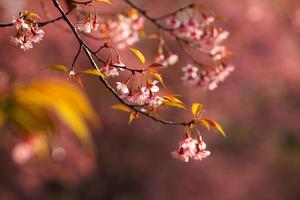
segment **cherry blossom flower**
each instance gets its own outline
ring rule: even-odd
[[[179,142],[179,146],[178,150],[171,152],[171,155],[176,159],[186,162],[188,162],[190,158],[193,158],[195,156],[197,148],[197,140],[194,139],[190,137],[188,137],[183,140],[184,141]]]
[[[114,77],[119,76],[119,73],[117,68],[107,65],[106,65],[102,67],[101,70],[107,77]]]
[[[173,158],[186,162],[188,162],[190,158],[191,159],[197,160],[201,160],[209,156],[211,152],[206,150],[206,145],[200,136],[197,141],[189,136],[187,136],[183,141],[179,142],[179,146],[178,150],[171,152],[171,154],[173,157]]]
[[[196,149],[195,156],[194,154],[193,159],[197,160],[201,160],[209,156],[211,153],[210,151],[204,150],[206,149],[206,145],[204,141],[203,141],[201,137],[199,137]]]
[[[161,106],[164,100],[162,97],[155,95],[151,95],[153,96],[149,97],[147,101],[148,101],[148,105],[151,107],[155,107],[154,108]]]
[[[149,89],[152,93],[156,93],[159,92],[159,87],[155,84],[158,84],[160,82],[156,80],[152,81],[154,82],[148,83],[148,87]]]
[[[219,83],[225,80],[229,75],[233,70],[234,72],[234,66],[223,63],[217,67],[216,68],[203,71],[200,76],[199,85],[204,88],[209,90],[213,90],[217,88]]]
[[[180,27],[181,23],[182,22],[175,17],[173,17],[168,19],[167,19],[166,23],[172,28],[174,29],[178,29]]]
[[[28,16],[29,11],[26,11],[20,14],[20,18],[14,19],[13,18],[12,23],[16,24],[16,28],[17,32],[16,36],[12,37],[11,38],[11,42],[16,46],[25,51],[29,50],[29,49],[33,48],[33,43],[39,43],[43,38],[45,34],[45,33],[42,29],[38,28],[38,24],[37,22],[33,20],[33,18]]]
[[[157,63],[160,63],[165,66],[171,66],[176,64],[179,58],[178,55],[174,54],[172,54],[167,58],[165,60],[163,55],[162,60],[161,60]]]
[[[182,68],[182,70],[184,74],[182,77],[182,80],[187,84],[192,85],[196,85],[198,82],[200,78],[198,74],[198,68],[191,64],[188,64]]]
[[[121,95],[128,95],[129,94],[129,90],[127,86],[123,83],[119,82],[116,82],[117,86],[116,87],[119,93],[120,91]]]
[[[97,32],[96,31],[98,30],[99,24],[97,18],[97,14],[96,16],[95,14],[93,18],[91,14],[89,14],[89,16],[84,20],[86,21],[79,21],[78,24],[78,30],[79,30],[86,33],[91,33],[93,31]]]

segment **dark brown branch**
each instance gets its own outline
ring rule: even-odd
[[[192,8],[196,5],[193,3],[191,4],[190,4],[181,8],[178,9],[172,12],[157,18],[154,19],[157,21],[162,20],[172,16],[176,15],[177,13],[189,8]]]
[[[64,18],[61,16],[59,17],[58,17],[48,21],[40,22],[39,21],[38,26],[42,27],[49,24],[54,23]],[[2,23],[4,24],[0,24],[0,28],[2,28],[9,27],[14,25],[14,23]],[[63,14],[68,15],[71,13],[74,8],[71,9],[65,13]]]
[[[193,120],[186,122],[174,122],[156,118],[149,113],[141,110],[138,108],[129,104],[122,99],[117,93],[114,89],[104,78],[100,77],[98,78],[112,94],[123,104],[129,107],[134,111],[150,118],[155,121],[168,125],[177,125],[188,126],[194,123],[194,121]],[[91,50],[82,39],[70,20],[65,14],[63,10],[58,1],[59,0],[52,0],[54,5],[61,14],[65,22],[68,24],[74,35],[82,47],[91,62],[93,67],[98,70],[100,70],[92,55],[93,51],[91,51]]]

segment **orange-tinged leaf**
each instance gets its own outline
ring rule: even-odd
[[[29,11],[27,14],[26,12],[27,16],[31,17],[35,17],[39,19],[41,19],[41,17],[34,11]]]
[[[96,2],[100,2],[107,3],[112,5],[113,4],[109,1],[111,0],[95,0]]]
[[[162,74],[159,74],[156,70],[152,69],[149,70],[150,75],[151,75],[156,79],[165,87],[166,87],[163,81],[163,79],[161,75]]]
[[[145,59],[144,55],[140,52],[141,51],[135,48],[130,48],[131,51],[139,58],[142,63],[145,63]]]
[[[184,105],[182,103],[174,102],[164,101],[162,105],[163,106],[167,106],[176,107],[182,109],[186,109]]]
[[[127,106],[123,104],[116,104],[110,107],[111,109],[120,110],[126,112],[131,112],[131,109]]]
[[[223,129],[222,128],[216,121],[208,119],[200,119],[204,121],[205,121],[211,126],[215,128],[225,137],[226,137],[226,135]]]
[[[84,94],[78,89],[68,82],[48,79],[50,80],[37,81],[25,86],[16,88],[13,93],[14,100],[21,106],[16,107],[18,110],[18,116],[23,115],[21,122],[15,115],[15,119],[22,123],[21,125],[30,130],[35,127],[44,132],[46,130],[43,127],[46,123],[47,118],[42,118],[39,116],[50,116],[54,113],[59,119],[63,121],[68,128],[76,135],[79,140],[85,143],[89,143],[90,139],[89,130],[87,126],[86,121],[98,123],[98,118],[92,108]],[[31,109],[28,113],[24,108]],[[19,109],[23,107],[23,110]],[[45,119],[42,122],[41,119]],[[28,121],[23,122],[24,120]]]
[[[47,69],[56,70],[65,72],[66,73],[70,72],[69,71],[69,70],[66,66],[62,65],[56,65],[52,66],[49,66],[45,68]]]
[[[173,95],[167,95],[162,97],[164,98],[164,99],[168,101],[173,102],[180,103],[184,105],[183,102]]]
[[[203,109],[203,105],[199,103],[193,103],[191,109],[192,112],[196,117],[201,113]]]

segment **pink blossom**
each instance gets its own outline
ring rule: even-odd
[[[152,81],[154,82],[148,83],[148,87],[149,89],[152,93],[156,93],[159,92],[159,87],[155,84],[158,84],[160,82],[156,80]]]
[[[197,146],[197,140],[190,138],[192,137],[187,137],[187,138],[180,142],[179,141],[179,146],[178,150],[174,151],[171,153],[174,158],[177,159],[182,160],[180,161],[188,162],[191,157],[192,159],[195,155]]]
[[[152,96],[147,99],[148,103],[149,106],[152,107],[157,107],[161,106],[162,102],[163,104],[164,99],[162,97],[155,95]]]
[[[108,66],[110,65],[106,65],[102,67],[101,70],[107,77],[114,77],[119,76],[119,74],[118,69],[117,69],[114,67]]]
[[[78,28],[79,30],[84,32],[87,33],[91,33],[93,31],[97,32],[96,31],[98,30],[99,24],[97,20],[97,16],[95,15],[93,19],[92,18],[90,15],[84,20],[86,21],[79,21],[78,24]]]
[[[119,92],[123,95],[128,95],[129,94],[129,90],[127,86],[123,83],[119,82],[116,82],[117,86],[116,87]]]
[[[181,23],[176,17],[174,17],[167,19],[166,23],[171,27],[171,28],[176,29],[180,27]]]
[[[190,85],[195,85],[199,81],[198,68],[191,64],[188,64],[182,68],[182,70],[184,74],[181,79],[186,83]]]
[[[209,156],[210,155],[210,151],[204,150],[206,149],[206,145],[200,136],[198,140],[196,140],[194,139],[189,136],[187,136],[183,141],[179,142],[179,146],[178,150],[171,152],[171,154],[173,157],[174,158],[188,163],[189,159],[201,160]]]

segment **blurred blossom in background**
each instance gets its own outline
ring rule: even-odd
[[[254,199],[269,200],[300,200],[300,122],[300,0],[209,0],[196,1],[204,4],[226,19],[222,24],[231,33],[226,45],[236,53],[232,60],[236,67],[234,72],[214,91],[205,91],[199,88],[184,86],[180,80],[182,74],[181,69],[188,61],[174,40],[167,36],[169,45],[180,58],[178,63],[162,73],[169,90],[184,97],[184,101],[188,106],[193,102],[202,102],[205,106],[205,116],[215,119],[221,123],[227,134],[225,139],[218,134],[201,129],[202,135],[213,155],[202,161],[185,163],[172,159],[170,152],[174,150],[182,136],[182,127],[165,126],[144,118],[128,126],[126,114],[108,108],[118,101],[94,78],[84,78],[85,84],[84,88],[95,110],[102,119],[102,128],[93,128],[92,135],[95,147],[95,153],[86,152],[75,138],[69,134],[64,126],[60,127],[61,137],[48,158],[31,155],[36,142],[33,138],[20,139],[11,128],[1,128],[0,153],[0,199],[10,200],[23,199],[143,199],[147,200],[158,199],[217,199],[228,200],[237,199],[250,200]],[[59,64],[70,66],[75,52],[73,47],[78,45],[73,36],[52,25],[42,28],[46,33],[43,41],[28,52],[24,52],[10,44],[10,36],[15,33],[14,27],[0,30],[1,53],[0,66],[0,91],[4,91],[12,81],[28,81],[35,77],[54,77],[62,79],[67,78],[58,73],[40,70],[44,67]],[[1,0],[0,5],[0,22],[10,22],[17,13],[25,9],[35,10],[43,16],[39,2],[35,0],[21,1]],[[161,16],[191,2],[182,0],[164,1],[136,1],[141,7],[146,8],[152,16]],[[135,45],[141,49],[147,58],[152,59],[155,46],[152,42],[142,41]],[[120,1],[112,0],[113,6],[103,6],[103,12],[117,12],[129,8]],[[168,119],[175,120],[191,117],[187,113],[172,109],[163,116]],[[120,54],[128,64],[134,64],[137,60],[125,48]],[[146,21],[146,33],[156,32],[155,28]],[[87,59],[81,58],[77,65],[83,67],[87,66]],[[54,17],[59,14],[51,7]]]

